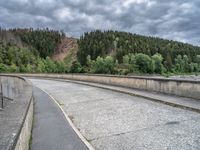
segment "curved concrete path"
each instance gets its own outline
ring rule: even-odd
[[[179,108],[174,107],[160,103],[147,100],[149,99],[129,95],[105,89],[72,83],[37,79],[32,79],[33,84],[43,89],[56,99],[63,109],[70,117],[73,122],[87,140],[93,145],[96,150],[161,150],[175,149],[178,150],[196,150],[200,149],[200,114],[198,113]]]
[[[82,144],[82,142],[76,134],[67,121],[64,115],[57,105],[55,103],[46,93],[35,87],[34,88],[34,117],[31,146],[31,150],[87,150],[87,148],[83,142]]]

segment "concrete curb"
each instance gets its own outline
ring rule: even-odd
[[[90,86],[104,89],[113,91],[122,93],[127,94],[133,96],[135,96],[143,98],[150,100],[154,102],[158,102],[159,103],[168,105],[174,107],[183,109],[196,112],[199,113],[200,113],[200,109],[198,109],[191,107],[185,106],[183,105],[170,102],[168,102],[158,99],[145,96],[131,92],[125,91],[126,90],[121,90],[113,88],[104,87],[102,84],[102,87],[99,83],[99,85],[96,85],[88,83],[84,82],[86,83],[83,83],[84,81],[69,80],[63,79],[50,78],[46,78],[42,77],[41,79],[54,80],[54,81],[67,82],[80,84]],[[38,78],[37,76],[36,78]],[[95,84],[97,84],[96,82]]]
[[[16,75],[14,75],[0,74],[1,77],[5,77],[18,78],[18,80],[22,80],[24,83],[25,87],[23,87],[23,96],[17,96],[16,101],[17,103],[17,100],[24,99],[24,101],[20,101],[19,104],[22,102],[27,104],[25,108],[23,110],[23,114],[20,119],[18,123],[14,122],[17,127],[14,130],[15,134],[10,141],[7,146],[6,149],[13,150],[28,150],[29,148],[29,142],[31,135],[32,126],[33,114],[33,96],[32,85],[30,81],[23,77]],[[9,109],[6,109],[5,112],[8,113]],[[14,105],[15,104],[11,105],[14,106]],[[15,113],[17,112],[12,112]],[[11,109],[10,111],[12,111]]]
[[[29,80],[25,78],[20,76],[15,76],[22,79],[26,82],[27,82],[27,84],[31,86],[31,94],[30,101],[28,107],[26,111],[26,114],[21,127],[20,131],[18,133],[18,137],[17,137],[12,149],[17,150],[29,150],[29,146],[30,146],[29,144],[32,132],[33,115],[33,95],[32,84]]]
[[[17,150],[29,150],[29,141],[31,137],[32,126],[33,120],[33,97],[32,99],[29,106],[28,111],[27,113],[22,127],[17,140],[16,143],[15,148],[12,149]]]
[[[87,147],[89,150],[95,150],[93,147],[85,138],[75,126],[71,120],[63,109],[59,104],[55,98],[50,94],[46,91],[45,90],[38,87],[36,87],[40,89],[48,95],[49,95],[49,96],[57,105],[60,109],[64,115],[69,124],[75,132],[77,135],[81,140]]]

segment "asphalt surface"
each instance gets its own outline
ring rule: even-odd
[[[161,150],[169,150],[173,149],[180,150],[196,150],[200,149],[200,114],[195,112],[190,111],[179,108],[173,107],[160,103],[154,102],[144,98],[129,95],[121,93],[89,86],[72,83],[63,82],[46,80],[32,79],[33,84],[45,90],[57,100],[67,114],[68,114],[75,125],[86,139],[98,150]]]
[[[52,99],[45,93],[39,89],[35,87],[34,88],[34,121],[32,135],[31,150],[87,150],[87,148],[83,142],[82,144],[82,142],[68,123],[63,113],[62,112]]]

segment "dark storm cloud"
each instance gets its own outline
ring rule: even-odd
[[[139,34],[155,36],[192,43],[192,44],[199,45],[200,36],[200,18],[199,20],[200,12],[200,1],[198,0],[147,0],[76,0],[0,0],[0,26],[5,28],[22,27],[42,28],[47,27],[60,30],[63,30],[69,35],[77,37],[87,31],[98,29],[108,30],[109,29],[126,31]]]

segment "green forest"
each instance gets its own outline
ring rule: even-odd
[[[64,61],[52,61],[51,56],[56,52],[57,48],[61,41],[65,36],[64,32],[60,31],[51,30],[47,28],[45,29],[4,29],[0,28],[0,72],[20,72],[24,73],[28,72],[33,73],[81,73],[114,74],[162,74],[170,74],[191,73],[198,74],[200,71],[200,47],[189,44],[153,37],[149,37],[125,32],[113,31],[103,31],[97,30],[84,33],[78,40],[78,49],[77,56],[71,56],[77,58],[70,65]]]
[[[115,73],[119,74],[138,73],[149,73],[147,74],[156,73],[160,74],[167,73],[192,73],[200,71],[200,47],[184,43],[153,37],[149,37],[125,32],[111,31],[103,31],[97,30],[92,32],[86,33],[82,36],[80,38],[78,42],[79,50],[77,56],[78,60],[82,66],[88,68],[93,73]],[[109,71],[96,69],[94,68],[98,66],[99,62],[107,64],[107,59],[112,59],[114,65],[115,71],[111,70]]]
[[[3,29],[0,28],[0,72],[10,72],[8,73],[17,72],[21,72],[23,73],[28,72],[49,73],[47,72],[58,73],[62,73],[66,71],[66,67],[63,61],[59,62],[51,60],[49,56],[51,56],[54,52],[61,39],[65,37],[64,33],[63,32],[46,29],[40,29],[34,30],[30,28],[31,29],[11,29],[7,30]]]

